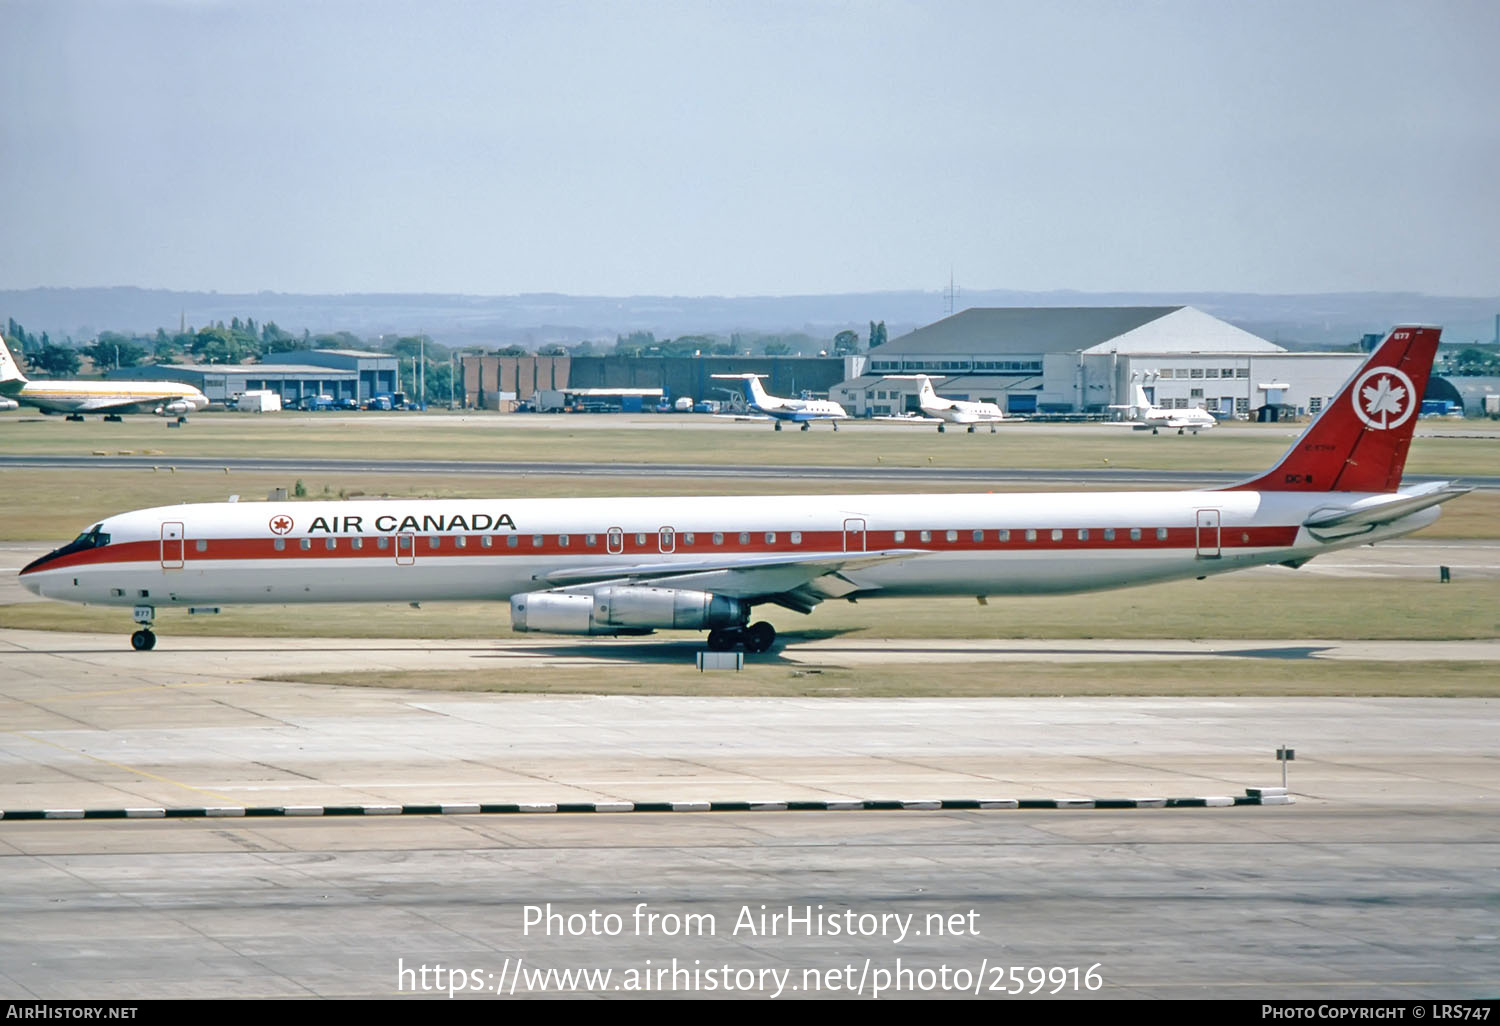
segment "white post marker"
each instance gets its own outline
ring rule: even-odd
[[[1283,788],[1287,788],[1287,763],[1294,760],[1295,756],[1295,750],[1288,747],[1282,747],[1277,749],[1277,759],[1281,762],[1283,781]]]

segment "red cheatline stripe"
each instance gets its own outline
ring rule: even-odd
[[[328,549],[326,537],[310,538],[306,549],[301,538],[203,539],[204,549],[198,550],[198,538],[179,543],[156,540],[123,542],[72,553],[37,568],[50,570],[104,564],[187,560],[290,561],[305,559],[337,559],[452,558],[518,557],[538,555],[643,558],[724,554],[762,555],[844,551],[845,534],[840,531],[802,531],[796,544],[788,531],[757,531],[741,542],[741,532],[723,532],[723,544],[713,545],[713,532],[696,532],[691,546],[678,531],[671,552],[663,552],[656,532],[645,533],[645,544],[638,543],[635,531],[624,535],[622,552],[609,551],[605,532],[596,533],[594,546],[586,545],[587,534],[491,535],[492,546],[483,546],[484,535],[445,536],[417,535],[413,548],[397,549],[397,536],[334,537],[335,547]],[[1139,539],[1131,539],[1130,528],[1114,528],[1114,539],[1107,539],[1103,528],[1089,528],[1083,539],[1079,529],[1035,529],[1035,539],[1027,540],[1027,529],[1011,529],[1005,542],[995,529],[984,529],[982,541],[973,541],[973,529],[955,529],[956,538],[949,540],[947,531],[906,531],[899,541],[895,531],[865,531],[864,550],[909,548],[937,552],[1007,553],[1034,551],[1100,552],[1199,548],[1199,530],[1192,526],[1165,528],[1165,537],[1158,537],[1158,528],[1142,527]],[[1296,540],[1298,526],[1223,527],[1217,544],[1225,550],[1287,547]],[[1204,547],[1213,547],[1212,532],[1206,532]]]

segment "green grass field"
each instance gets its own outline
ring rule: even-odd
[[[1272,697],[1351,696],[1374,697],[1500,697],[1494,664],[1456,662],[1431,665],[1376,661],[1292,660],[1100,662],[1076,663],[1062,658],[1056,663],[1023,663],[999,671],[994,663],[904,664],[856,667],[769,664],[749,660],[741,673],[700,673],[691,662],[651,665],[648,673],[611,674],[604,680],[598,667],[509,668],[503,671],[443,671],[283,675],[271,679],[335,685],[444,691],[543,694],[684,695],[702,696],[859,698],[1164,696],[1205,697],[1253,696]]]
[[[613,418],[591,418],[587,427],[565,415],[432,414],[282,415],[200,414],[185,427],[168,429],[162,418],[136,417],[115,425],[92,420],[81,423],[14,414],[0,415],[0,450],[18,454],[86,455],[127,453],[157,456],[166,464],[174,457],[294,457],[474,460],[534,460],[871,466],[905,466],[1081,469],[1099,467],[1250,472],[1268,467],[1284,452],[1303,425],[1230,423],[1198,436],[1161,435],[1096,425],[1018,424],[989,432],[937,434],[934,428],[853,421],[836,433],[822,426],[811,431],[773,431],[768,424],[671,415],[621,419],[621,427],[608,426]],[[1487,420],[1424,427],[1412,447],[1408,468],[1411,473],[1440,475],[1491,474],[1500,463],[1500,427]],[[1445,437],[1420,437],[1439,430]]]

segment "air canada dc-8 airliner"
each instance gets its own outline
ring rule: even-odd
[[[883,596],[1006,595],[1078,592],[1210,575],[1269,563],[1297,566],[1329,551],[1404,536],[1435,521],[1439,504],[1468,490],[1442,482],[1401,488],[1401,475],[1441,331],[1435,327],[1397,327],[1270,471],[1222,488],[1167,492],[1027,494],[848,495],[369,501],[184,504],[113,515],[20,571],[24,586],[45,598],[134,608],[134,648],[151,649],[155,608],[263,603],[509,600],[513,630],[580,635],[646,634],[658,629],[707,630],[709,648],[765,652],[776,638],[768,621],[751,622],[754,606],[772,604],[807,613],[824,600]]]

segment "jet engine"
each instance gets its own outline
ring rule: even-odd
[[[511,616],[513,631],[587,635],[606,634],[647,633],[654,629],[706,629],[741,626],[748,620],[750,607],[742,601],[701,591],[635,586],[609,585],[582,592],[548,591],[523,593],[511,597]]]
[[[176,399],[163,404],[155,409],[154,413],[159,416],[182,416],[192,414],[195,410],[194,404],[184,399]]]

